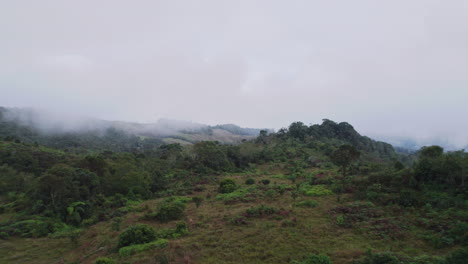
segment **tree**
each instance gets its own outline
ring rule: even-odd
[[[331,157],[332,162],[336,165],[341,167],[342,174],[341,181],[341,187],[344,191],[346,177],[347,173],[347,170],[350,165],[360,157],[360,152],[354,147],[350,145],[343,145],[338,148],[338,149],[334,151]],[[340,200],[340,196],[338,194],[337,199]]]
[[[79,192],[78,187],[73,181],[76,177],[76,173],[75,169],[65,164],[58,164],[49,169],[38,178],[38,198],[44,201],[54,212],[59,213],[67,207],[71,203],[79,199]]]
[[[308,127],[301,122],[293,122],[289,127],[289,135],[294,138],[296,138],[303,141],[308,134]]]
[[[194,161],[196,165],[200,165],[215,171],[226,171],[232,168],[232,163],[228,159],[226,154],[221,147],[218,142],[206,141],[202,141],[195,144],[193,148],[194,153],[195,157]]]
[[[419,151],[420,158],[437,158],[441,156],[443,154],[444,150],[442,147],[435,145],[432,146],[424,147]]]
[[[267,144],[267,140],[268,134],[267,130],[260,130],[259,134],[256,140],[257,143],[266,144]]]
[[[360,152],[354,147],[350,145],[342,145],[335,151],[333,153],[331,157],[332,162],[336,165],[341,167],[343,178],[346,177],[347,168],[355,161],[360,158]]]

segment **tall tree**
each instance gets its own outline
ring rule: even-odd
[[[342,190],[340,191],[343,191],[345,187],[345,183],[347,172],[348,167],[355,161],[359,159],[360,155],[360,153],[356,148],[351,145],[341,145],[338,149],[334,151],[331,157],[332,162],[336,165],[341,167],[340,169],[342,173],[341,182],[342,187],[341,185]],[[339,201],[340,199],[339,193],[337,197]]]
[[[342,174],[343,178],[346,177],[347,170],[350,165],[360,157],[360,153],[356,148],[351,145],[342,145],[335,151],[334,151],[331,157],[332,162],[336,165],[341,167]]]

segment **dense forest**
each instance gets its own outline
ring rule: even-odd
[[[217,141],[194,141],[189,144],[169,143],[160,138],[135,135],[111,127],[102,132],[84,132],[44,135],[27,126],[3,120],[0,130],[0,263],[298,263],[302,264],[351,263],[373,264],[388,263],[427,263],[448,264],[465,263],[468,258],[467,238],[468,228],[467,194],[465,183],[468,172],[468,154],[464,150],[448,152],[438,146],[427,146],[414,153],[397,153],[391,145],[362,136],[349,124],[324,119],[322,124],[308,126],[300,122],[295,122],[277,132],[245,130],[231,124],[208,128],[223,129],[239,135],[259,134],[234,144]]]

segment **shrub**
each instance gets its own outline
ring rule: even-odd
[[[0,232],[0,239],[8,239],[9,238],[9,234],[5,232]]]
[[[177,234],[183,235],[188,233],[188,226],[186,222],[182,221],[183,222],[178,222],[176,226],[176,229],[175,230]]]
[[[306,207],[313,208],[318,206],[318,202],[314,200],[305,200],[307,201],[302,201],[295,204],[295,206],[300,207]]]
[[[157,236],[158,238],[171,239],[178,238],[188,233],[188,227],[187,223],[182,221],[182,222],[177,223],[176,227],[175,229],[171,228],[162,229],[157,232]]]
[[[253,207],[252,207],[246,210],[244,216],[249,217],[259,217],[271,215],[275,214],[279,212],[277,209],[263,205],[259,205],[261,206]]]
[[[237,186],[234,180],[229,178],[221,181],[219,185],[219,190],[217,190],[221,193],[230,193],[236,190],[237,188]]]
[[[251,185],[255,184],[255,180],[252,178],[248,178],[245,182],[246,185]]]
[[[336,217],[336,224],[340,226],[350,227],[352,225],[347,223],[349,222],[345,221],[345,217],[342,215],[340,215]]]
[[[221,200],[225,203],[244,202],[248,202],[254,200],[258,197],[262,196],[262,194],[258,191],[258,187],[256,186],[249,186],[249,187],[238,189],[230,193],[220,194],[219,193],[216,197],[217,200]]]
[[[131,256],[131,255],[144,251],[157,248],[163,248],[167,246],[168,242],[166,239],[159,239],[157,240],[152,242],[141,244],[132,245],[120,248],[119,251],[119,255],[123,257]]]
[[[462,248],[460,249],[455,251],[448,256],[446,258],[443,264],[465,264],[468,259],[468,249],[464,248]]]
[[[147,243],[155,240],[156,238],[156,233],[153,228],[147,225],[143,224],[139,224],[132,226],[123,231],[119,236],[118,247],[120,248],[132,245]]]
[[[383,213],[370,202],[364,203],[360,202],[356,202],[346,206],[338,206],[329,211],[334,215],[337,216],[336,224],[346,227],[352,227],[354,223],[359,222],[367,221],[372,219],[381,217]]]
[[[399,201],[398,201],[401,206],[409,207],[410,206],[415,206],[418,204],[418,200],[414,191],[408,190],[401,190],[400,193]]]
[[[310,196],[315,196],[313,197],[321,196],[330,195],[334,193],[325,186],[326,185],[317,185],[309,186],[311,185],[307,185],[303,187],[302,186],[301,190],[305,195]]]
[[[115,264],[115,260],[114,262],[112,259],[104,257],[101,257],[97,259],[96,260],[94,263],[95,264]]]
[[[1,227],[0,232],[4,232],[10,235],[18,235],[22,237],[42,237],[46,236],[53,231],[53,223],[48,220],[45,221],[40,219],[30,219],[16,222],[8,226]]]
[[[161,203],[156,214],[156,217],[159,221],[166,222],[173,220],[177,220],[183,217],[185,208],[186,206],[184,202],[180,200],[176,199],[167,199]]]
[[[356,263],[359,264],[399,264],[401,263],[399,259],[392,253],[391,252],[379,253],[374,253],[370,250],[369,250],[365,257]]]
[[[293,264],[332,264],[329,257],[325,255],[317,255],[314,254],[310,255],[303,261],[302,262],[294,261]]]
[[[169,264],[169,260],[167,256],[165,255],[159,255],[155,256],[155,261],[156,259],[157,263],[162,264]]]
[[[262,182],[261,183],[265,185],[266,185],[270,184],[270,180],[268,179],[264,179],[260,181]]]

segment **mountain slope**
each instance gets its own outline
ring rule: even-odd
[[[52,114],[30,109],[4,108],[0,106],[0,137],[8,137],[29,143],[35,143],[61,149],[81,149],[123,151],[137,151],[143,149],[150,149],[165,143],[177,142],[183,144],[192,144],[199,141],[208,140],[231,144],[254,138],[259,133],[261,129],[243,128],[232,124],[212,126],[190,122],[162,119],[155,123],[142,124],[138,123],[79,118],[75,117],[69,119]]]

